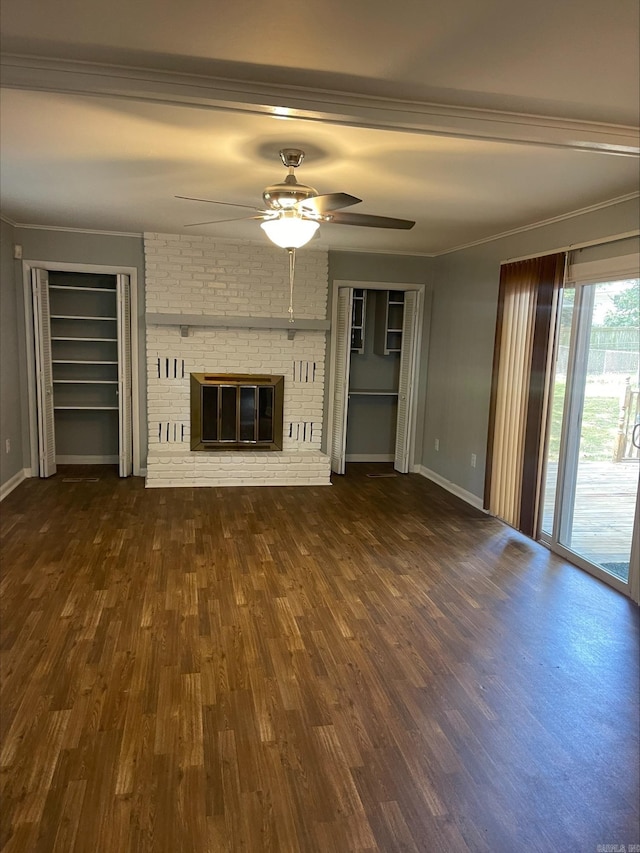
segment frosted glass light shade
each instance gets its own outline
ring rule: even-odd
[[[281,248],[289,249],[302,247],[312,238],[319,226],[318,222],[301,218],[297,215],[291,217],[284,215],[278,218],[264,221],[260,226],[265,232],[270,240]]]

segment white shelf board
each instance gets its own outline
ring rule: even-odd
[[[349,396],[398,396],[398,391],[391,390],[371,389],[360,389],[356,390],[349,390]]]
[[[52,336],[51,341],[65,341],[88,342],[117,342],[117,338],[87,338],[68,336]]]
[[[115,288],[102,288],[82,286],[60,285],[49,284],[49,290],[78,291],[108,293],[115,295],[117,292]]]
[[[109,321],[113,322],[117,321],[117,317],[113,316],[96,316],[74,315],[68,315],[52,314],[50,319],[63,320],[74,320],[97,321]]]

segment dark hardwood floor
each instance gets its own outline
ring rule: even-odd
[[[144,489],[141,479],[119,480],[111,469],[66,469],[48,481],[26,480],[2,503],[2,850],[6,853],[140,853],[416,851],[424,852],[594,851],[598,845],[640,845],[638,794],[638,609],[628,600],[495,520],[486,517],[417,475],[371,478],[371,466],[354,465],[330,488]]]

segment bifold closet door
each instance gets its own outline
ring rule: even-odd
[[[39,473],[40,477],[48,477],[56,473],[56,429],[54,395],[54,382],[50,300],[49,295],[49,273],[43,269],[33,269],[31,274],[35,349],[36,383],[36,397]],[[130,282],[128,275],[117,275],[116,303],[117,317],[56,317],[54,312],[54,320],[117,320],[117,380],[114,373],[113,380],[117,382],[118,436],[118,459],[120,477],[131,476],[133,469],[132,377]],[[70,378],[60,379],[60,385],[64,388],[70,384],[91,387],[111,385],[111,380],[104,382],[102,377],[96,380],[95,375],[90,377],[74,375]],[[61,405],[60,409],[86,410],[93,414],[104,415],[106,409],[116,408],[111,402],[106,408],[103,401],[94,401],[89,405]],[[63,364],[115,365],[115,352],[108,361],[104,361],[104,356],[91,356],[92,361],[80,361],[66,360]],[[59,338],[59,340],[85,341],[81,336]],[[88,288],[81,289],[107,294],[107,289]],[[61,287],[68,291],[74,288]]]
[[[42,269],[32,269],[31,276],[34,322],[38,443],[39,475],[45,478],[56,474],[55,428],[53,384],[53,374],[48,281],[48,272]]]
[[[119,428],[119,476],[124,477],[131,476],[133,467],[132,453],[132,385],[131,342],[131,321],[130,288],[129,277],[125,275],[117,275],[117,316],[118,358],[118,406]]]
[[[334,390],[331,445],[331,469],[335,474],[345,474],[346,454],[346,437],[350,360],[351,337],[350,333],[353,301],[353,288],[339,288],[337,310],[337,324],[334,333],[336,337]]]
[[[413,386],[412,387],[416,354],[416,331],[418,299],[419,295],[417,291],[406,291],[404,297],[404,305],[400,367],[399,373],[397,418],[394,469],[401,473],[408,473],[409,467],[410,433],[412,412]]]

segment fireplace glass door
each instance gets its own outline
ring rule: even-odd
[[[277,450],[282,449],[282,416],[283,376],[271,376],[191,374],[192,450],[232,449],[250,449]]]

